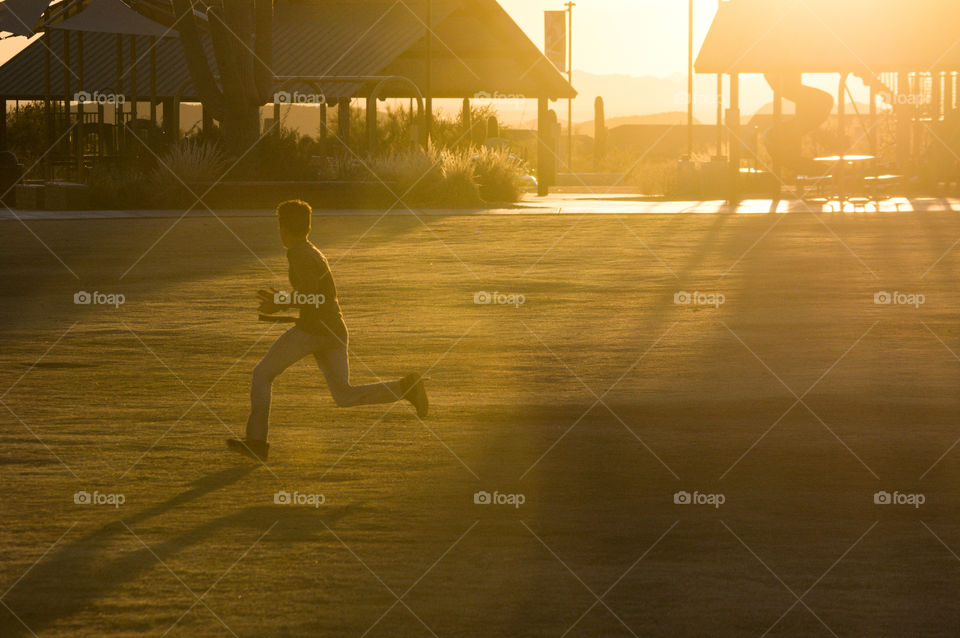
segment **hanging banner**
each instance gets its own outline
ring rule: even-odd
[[[545,56],[561,71],[566,71],[567,61],[567,11],[545,11]]]

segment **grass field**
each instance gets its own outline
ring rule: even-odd
[[[429,371],[432,415],[421,423],[406,406],[336,409],[315,367],[303,361],[275,383],[271,460],[264,466],[228,456],[222,442],[245,423],[250,371],[282,328],[256,322],[255,290],[285,283],[285,259],[271,219],[186,219],[164,235],[173,220],[60,221],[0,224],[0,394],[0,636],[748,636],[956,636],[960,631],[960,445],[958,290],[960,219],[953,213],[892,215],[562,216],[383,218],[319,217],[312,237],[333,263],[351,336],[354,381],[394,378],[410,370]],[[73,304],[79,290],[125,295],[121,307]],[[275,504],[277,491],[325,495],[321,506]],[[74,504],[79,490],[123,496],[122,506]],[[479,291],[524,295],[523,305],[476,305]],[[524,495],[522,506],[473,503],[480,491]],[[675,304],[680,291],[724,295],[720,306]],[[924,296],[922,306],[874,304],[879,291]],[[674,504],[677,491],[723,496],[721,506]],[[873,503],[880,490],[923,497],[921,506]]]

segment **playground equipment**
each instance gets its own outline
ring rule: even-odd
[[[795,117],[783,122],[782,113],[775,112],[775,125],[764,134],[764,140],[775,165],[789,168],[798,174],[810,174],[813,170],[812,159],[803,156],[802,144],[804,136],[817,129],[829,119],[834,105],[833,97],[826,92],[803,84],[801,73],[797,72],[775,74],[766,73],[764,77],[775,94],[774,104],[776,109],[780,109],[780,100],[785,99],[795,104]]]

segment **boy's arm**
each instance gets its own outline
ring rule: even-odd
[[[269,315],[274,314],[286,308],[284,305],[278,302],[278,297],[279,293],[276,289],[272,288],[268,290],[261,290],[256,293],[260,302],[258,308],[260,312]]]

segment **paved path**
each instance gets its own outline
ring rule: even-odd
[[[622,195],[565,194],[544,198],[532,197],[512,208],[474,209],[412,209],[415,214],[422,216],[513,215],[532,214],[705,214],[728,213],[746,214],[836,212],[836,206],[814,204],[796,200],[746,200],[734,209],[722,201],[653,201],[636,196]],[[0,209],[0,220],[37,220],[158,218],[207,217],[214,215],[204,207],[187,213],[182,210],[127,210],[33,211]],[[960,210],[960,198],[896,198],[880,203],[880,212],[919,212]],[[318,215],[341,216],[380,216],[386,213],[379,209],[332,209],[315,211]],[[247,209],[243,210],[216,210],[216,215],[222,217],[260,217],[273,215],[275,211],[267,209]],[[847,212],[875,212],[874,204],[855,209],[848,203]],[[410,215],[411,209],[399,207],[385,214],[396,215]]]

